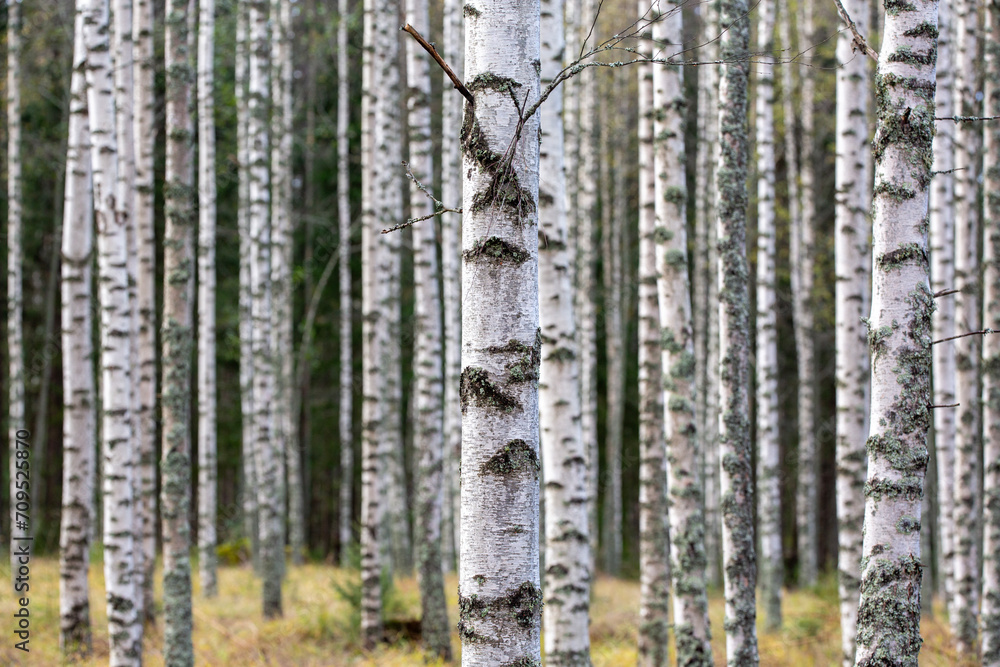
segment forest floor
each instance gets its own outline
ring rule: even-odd
[[[290,568],[283,591],[284,618],[265,621],[261,615],[261,584],[248,566],[222,567],[219,571],[219,596],[210,600],[201,597],[195,568],[194,599],[194,642],[198,667],[247,667],[261,665],[286,667],[341,666],[396,667],[445,664],[426,660],[418,644],[398,634],[388,645],[369,655],[359,650],[356,614],[344,595],[357,590],[357,573],[319,564]],[[0,599],[0,666],[52,667],[63,664],[107,665],[108,639],[101,564],[90,565],[91,611],[94,627],[93,658],[70,664],[62,659],[59,650],[58,559],[32,558],[30,576],[30,653],[15,649],[14,618],[17,600],[7,587]],[[839,667],[839,618],[835,581],[829,576],[821,586],[807,591],[787,591],[784,600],[784,629],[773,633],[758,632],[762,667]],[[597,579],[592,608],[591,642],[594,667],[629,667],[636,664],[639,593],[638,582],[601,576]],[[943,612],[938,608],[934,617],[922,619],[923,645],[920,666],[961,666],[951,649]],[[387,596],[386,617],[397,620],[418,619],[420,607],[416,579],[399,577]],[[713,593],[710,602],[715,664],[725,665],[722,592]],[[160,613],[155,628],[147,628],[144,666],[162,666],[163,621]],[[446,577],[450,621],[457,624],[457,577],[453,574]],[[9,565],[0,562],[0,581],[9,578]],[[460,649],[456,630],[452,632],[452,645],[456,653]],[[157,576],[157,600],[161,600],[160,592],[161,576]]]

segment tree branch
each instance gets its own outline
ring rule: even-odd
[[[988,328],[982,330],[965,333],[943,339],[933,341],[931,344],[934,345],[943,342],[969,336],[980,335],[984,335],[1000,333],[996,330]]]
[[[447,207],[430,192],[413,174],[408,163],[405,160],[401,162],[405,166],[407,176],[416,186],[420,190],[430,199],[435,203],[435,209],[433,213],[417,218],[410,218],[405,222],[390,228],[381,230],[381,234],[386,234],[403,229],[417,223],[448,212],[461,214],[464,210]]]
[[[474,106],[475,102],[474,98],[458,77],[454,73],[449,66],[438,53],[433,45],[429,43],[420,35],[418,31],[409,24],[407,24],[399,29],[410,34],[431,56],[449,77],[453,83],[455,88]]]
[[[854,41],[855,49],[859,50],[872,59],[877,63],[879,59],[879,54],[869,46],[865,38],[859,31],[855,23],[851,18],[840,0],[834,0],[840,16],[854,37]]]
[[[976,122],[996,120],[1000,119],[1000,116],[979,117],[977,116],[951,116],[949,117],[935,117],[934,120],[937,121],[969,122]]]

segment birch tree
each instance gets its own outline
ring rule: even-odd
[[[954,246],[954,123],[937,123],[933,140],[934,169],[933,186],[929,195],[931,260],[931,288],[935,293],[952,289],[955,285]],[[954,468],[956,424],[956,410],[939,408],[933,415],[935,434],[939,543],[937,552],[940,577],[943,584],[943,594],[950,616],[954,617],[954,550],[953,546]],[[954,69],[952,65],[951,2],[939,6],[938,23],[938,53],[936,81],[936,117],[954,116]],[[941,344],[933,348],[932,357],[934,402],[939,405],[954,405],[957,373],[954,344]],[[952,296],[936,300],[932,323],[934,340],[950,338],[955,332],[955,301]]]
[[[873,296],[871,316],[867,322],[869,347],[872,355],[872,387],[870,433],[866,445],[869,458],[866,494],[856,665],[916,665],[920,644],[920,534],[923,485],[928,456],[925,440],[930,423],[931,314],[933,310],[927,259],[927,214],[932,152],[938,2],[934,0],[919,0],[887,13],[875,84],[877,127],[872,146],[875,162],[873,241]]]
[[[985,426],[983,501],[984,505],[983,590],[981,617],[982,642],[981,650],[984,667],[997,667],[1000,663],[1000,336],[992,335],[984,338],[982,359],[983,375],[983,422]],[[984,326],[1000,331],[1000,124],[986,121],[983,125],[984,150],[983,154],[984,204],[983,226],[986,233],[983,252],[984,279]],[[992,3],[986,7],[984,38],[985,55],[984,100],[984,116],[1000,115],[1000,4]]]
[[[95,477],[96,438],[96,405],[91,314],[94,296],[92,282],[93,220],[89,126],[85,76],[86,52],[83,36],[83,12],[77,11],[74,23],[74,46],[67,151],[61,253],[63,381],[63,486],[60,537],[60,648],[64,655],[88,655],[91,650],[91,628],[88,574]]]
[[[353,413],[352,334],[353,312],[351,294],[350,174],[349,169],[350,148],[348,138],[350,115],[349,99],[350,89],[350,64],[348,50],[348,22],[349,10],[347,0],[338,0],[337,51],[338,100],[337,105],[337,180],[339,252],[338,276],[339,280],[339,332],[340,340],[339,409],[338,422],[339,430],[341,479],[339,512],[340,562],[342,567],[350,567],[350,556],[352,509],[352,497],[354,470],[352,417]]]
[[[466,81],[476,103],[467,107],[462,131],[465,216],[463,222],[463,322],[461,398],[463,414],[461,552],[459,584],[459,628],[465,666],[540,662],[540,620],[542,599],[538,567],[538,406],[537,379],[541,348],[537,292],[538,116],[522,112],[539,99],[539,72],[532,63],[539,62],[539,5],[530,1],[474,0],[466,5]]]
[[[429,651],[447,661],[451,659],[450,630],[445,599],[441,552],[442,505],[445,497],[443,472],[444,468],[442,322],[436,231],[431,218],[414,227],[415,346],[414,361],[416,404],[415,452],[416,456],[416,484],[415,541],[418,545],[416,563],[421,593],[421,630],[424,643]],[[434,213],[432,202],[415,182],[429,182],[434,174],[431,139],[431,79],[429,56],[414,39],[407,42],[407,98],[410,168],[415,179],[410,182],[409,194],[411,217],[423,217]],[[428,3],[424,0],[406,0],[406,15],[420,33],[428,33],[430,25]]]
[[[813,282],[813,238],[816,213],[814,137],[814,119],[815,71],[804,61],[799,68],[801,92],[799,116],[802,130],[800,172],[801,223],[791,227],[790,252],[794,331],[799,373],[798,396],[798,472],[796,500],[798,583],[808,587],[816,583],[817,565],[816,507],[817,503],[816,450],[814,430],[815,396],[814,383],[813,318],[811,297]],[[813,25],[813,0],[800,0],[798,4],[798,29],[800,50],[817,43]]]
[[[100,308],[101,380],[103,477],[105,570],[111,665],[136,665],[141,655],[142,628],[136,605],[130,604],[136,595],[134,542],[133,483],[134,466],[132,446],[130,349],[131,307],[129,300],[126,227],[115,219],[115,186],[117,182],[117,150],[115,129],[114,86],[111,55],[109,6],[99,0],[82,4],[87,61],[86,67],[95,219],[97,229]]]
[[[949,617],[960,655],[976,655],[980,580],[978,563],[979,468],[978,458],[981,446],[979,397],[979,348],[981,341],[978,336],[967,336],[954,341],[956,356],[956,401],[958,405],[954,471],[953,543],[954,549],[954,611]],[[979,258],[978,181],[979,174],[977,158],[982,131],[972,123],[960,123],[957,128],[955,142],[954,222],[955,226],[955,298],[957,334],[981,329],[980,301],[981,291]],[[977,116],[980,105],[975,99],[979,89],[976,72],[978,61],[977,36],[977,3],[969,0],[959,0],[953,4],[955,23],[955,103],[960,116]]]
[[[716,205],[717,209],[720,360],[720,429],[721,493],[727,660],[731,667],[751,667],[758,664],[755,618],[756,557],[754,549],[750,427],[748,402],[749,306],[746,242],[747,99],[749,32],[746,0],[723,0],[719,5],[721,25],[729,27],[720,40],[720,55],[725,64],[721,66],[719,89],[719,157],[716,163]]]
[[[446,488],[446,502],[449,506],[443,514],[451,520],[444,522],[449,533],[443,537],[443,552],[446,570],[452,568],[458,555],[460,520],[459,464],[461,457],[461,418],[459,394],[461,370],[461,240],[460,235],[462,219],[457,213],[441,217],[441,256],[444,317],[444,353],[445,357],[444,414]],[[442,200],[452,207],[462,199],[462,177],[461,146],[455,135],[462,125],[463,98],[451,88],[450,79],[443,85],[442,124],[452,139],[444,142],[442,153]],[[463,3],[459,0],[444,0],[443,55],[455,74],[462,80],[464,69],[464,54]],[[449,543],[452,555],[448,557]]]
[[[764,55],[756,68],[757,224],[756,341],[756,420],[758,507],[761,555],[760,574],[766,617],[766,628],[772,631],[781,627],[781,599],[784,574],[782,553],[780,477],[781,456],[778,435],[778,362],[776,296],[775,162],[774,137],[774,65],[767,58],[774,50],[774,4],[765,2],[758,10],[757,41],[758,51]]]
[[[15,0],[8,0],[7,35],[7,254],[8,261],[7,276],[8,412],[8,442],[10,482],[10,500],[17,497],[17,433],[23,431],[25,424],[22,273],[23,269],[22,236],[22,221],[21,108],[20,93],[21,81],[21,3]],[[10,502],[10,538],[23,538],[29,536],[30,526],[17,516],[16,502]],[[16,572],[15,550],[11,547],[11,572]],[[27,459],[30,470],[33,457],[29,454]]]
[[[183,0],[172,0],[168,7],[165,34],[165,68],[167,73],[165,133],[167,137],[165,208],[162,358],[164,371],[162,398],[162,452],[161,456],[164,572],[164,659],[170,665],[193,665],[190,552],[190,402],[192,335],[193,272],[195,268],[193,178],[193,127],[190,112],[190,83],[193,79],[189,25],[189,4]]]
[[[199,574],[202,591],[206,597],[215,597],[217,593],[216,560],[216,471],[217,444],[216,423],[215,240],[216,208],[214,90],[214,0],[200,0],[197,50],[198,159],[199,224],[198,229],[198,413],[198,429],[199,439],[198,456]]]
[[[868,243],[870,232],[869,214],[871,197],[867,155],[869,145],[867,104],[869,85],[867,57],[855,51],[851,34],[845,30],[838,35],[837,54],[839,68],[837,74],[835,244],[835,337],[837,422],[836,429],[838,548],[838,584],[840,603],[842,665],[848,667],[854,664],[862,535],[860,531],[863,522],[865,453],[862,445],[867,434],[868,368],[867,339],[862,323],[868,304],[870,257]],[[848,0],[845,7],[862,33],[866,30],[868,3],[863,0]]]
[[[153,596],[153,581],[156,551],[156,463],[155,458],[157,377],[156,368],[157,351],[156,340],[156,244],[154,220],[154,156],[156,137],[155,88],[155,56],[153,44],[154,10],[152,0],[135,0],[133,15],[133,29],[135,69],[133,119],[135,187],[133,216],[137,235],[137,273],[136,280],[139,320],[138,343],[138,392],[139,454],[141,486],[141,504],[135,505],[142,518],[143,582],[143,611],[146,622],[155,618],[155,604]]]

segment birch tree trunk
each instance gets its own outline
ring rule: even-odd
[[[955,125],[950,122],[938,122],[935,127],[933,142],[934,171],[933,184],[929,197],[931,260],[931,286],[934,293],[955,288],[954,241],[954,147]],[[954,468],[956,425],[956,409],[937,409],[933,415],[935,434],[939,539],[938,566],[949,616],[954,617],[954,548],[953,544]],[[939,4],[938,25],[939,34],[936,85],[936,117],[954,116],[954,70],[952,64],[952,3]],[[957,370],[954,344],[940,344],[932,350],[934,403],[940,405],[955,404]],[[932,322],[934,340],[949,338],[955,334],[955,298],[948,296],[937,300]]]
[[[89,655],[91,651],[91,629],[88,579],[92,501],[94,494],[96,446],[96,405],[91,314],[94,302],[91,268],[93,257],[93,220],[89,126],[85,76],[86,58],[83,30],[83,12],[77,11],[74,24],[74,48],[67,150],[65,199],[61,256],[63,383],[64,416],[63,421],[63,486],[60,536],[60,648],[65,656]]]
[[[445,661],[451,660],[450,630],[445,598],[441,552],[442,507],[445,496],[444,472],[442,320],[436,230],[431,217],[414,227],[415,350],[414,358],[416,424],[415,431],[416,482],[415,541],[418,546],[416,563],[421,595],[421,628],[424,646]],[[412,174],[422,183],[429,183],[434,176],[431,137],[431,78],[429,56],[414,39],[406,42],[409,161]],[[427,0],[406,0],[406,17],[421,34],[430,34],[430,23]],[[434,213],[432,201],[411,180],[409,189],[410,217],[422,217]]]
[[[956,378],[957,425],[954,472],[954,613],[949,616],[959,655],[976,655],[978,651],[978,616],[980,581],[978,561],[978,539],[980,504],[979,454],[981,449],[979,376],[980,336],[967,336],[954,341],[957,373]],[[981,328],[980,301],[982,290],[979,261],[978,178],[978,150],[982,136],[981,130],[972,123],[958,123],[955,140],[955,280],[956,334],[977,331]],[[958,115],[979,116],[980,104],[975,100],[979,89],[976,73],[978,60],[977,39],[977,3],[967,0],[959,0],[952,5],[955,12],[955,98]]]
[[[18,461],[28,461],[29,472],[34,458],[29,449],[22,449],[17,445],[18,433],[25,434],[25,403],[23,334],[23,290],[22,216],[21,113],[20,91],[21,67],[21,2],[8,0],[7,31],[7,215],[7,295],[8,411],[8,441],[10,484],[11,572],[17,572],[14,541],[28,537],[34,531],[27,521],[18,516],[16,506]],[[27,458],[17,459],[17,451],[24,451]],[[30,489],[26,495],[30,498]]]
[[[877,129],[873,144],[875,167],[873,242],[874,261],[872,315],[867,321],[869,346],[872,356],[872,391],[864,531],[856,665],[916,665],[920,644],[920,535],[923,482],[928,456],[925,440],[930,423],[931,314],[933,309],[927,258],[927,212],[932,152],[937,24],[937,0],[920,0],[886,14],[882,50],[876,75],[877,105]]]
[[[153,589],[156,549],[157,488],[156,483],[156,409],[157,393],[156,244],[154,220],[154,158],[156,135],[155,92],[155,54],[153,45],[154,9],[152,0],[136,0],[133,13],[133,29],[135,69],[133,114],[134,168],[135,172],[133,210],[138,245],[137,254],[138,263],[136,276],[139,320],[138,341],[138,408],[139,438],[138,442],[141,485],[141,504],[135,505],[141,515],[143,560],[144,570],[142,580],[142,608],[145,622],[150,622],[156,617]]]
[[[198,296],[198,361],[199,439],[198,456],[199,572],[202,591],[207,598],[217,596],[216,557],[216,479],[217,457],[216,413],[215,238],[216,216],[214,86],[214,0],[199,0],[198,57],[197,63],[198,85],[197,93],[198,115],[198,183],[199,205],[198,250],[199,267]]]
[[[117,149],[115,129],[114,84],[111,57],[109,6],[99,1],[83,4],[84,36],[87,49],[87,80],[95,218],[97,228],[99,287],[101,310],[100,336],[101,348],[102,428],[105,570],[110,647],[110,664],[115,665],[139,665],[142,636],[141,620],[134,604],[137,578],[135,573],[133,491],[134,459],[131,415],[132,385],[130,354],[131,309],[128,285],[128,242],[125,223],[116,218]]]
[[[461,417],[459,395],[461,368],[461,218],[457,213],[441,217],[441,252],[444,319],[444,353],[445,357],[444,418],[446,489],[444,517],[443,558],[446,570],[451,570],[457,562],[460,539],[460,510],[459,465],[461,458]],[[442,151],[442,199],[449,207],[456,207],[462,199],[462,174],[461,145],[458,136],[462,123],[463,97],[451,86],[450,79],[443,85],[442,124],[447,136]],[[459,0],[444,0],[443,56],[459,78],[464,77],[464,52],[463,3]]]
[[[337,174],[339,261],[338,267],[340,320],[339,429],[341,478],[339,514],[340,560],[341,567],[351,567],[349,546],[352,542],[352,508],[354,469],[352,420],[353,412],[353,373],[352,337],[353,311],[351,297],[351,241],[349,149],[350,93],[348,45],[348,25],[349,9],[347,0],[338,0],[337,55],[338,94],[337,113]]]
[[[164,559],[164,659],[169,665],[193,665],[190,547],[190,402],[192,335],[192,318],[195,214],[193,196],[193,128],[190,113],[190,82],[194,80],[189,29],[189,4],[184,0],[172,0],[167,9],[165,37],[165,67],[167,72],[166,111],[167,160],[165,177],[164,292],[162,355],[164,374],[162,399],[163,413],[161,462]]]
[[[540,110],[541,142],[539,161],[539,310],[542,334],[539,391],[543,475],[545,482],[545,544],[544,599],[549,611],[544,616],[546,660],[548,664],[567,667],[586,667],[590,665],[589,617],[590,583],[592,578],[589,530],[590,487],[588,477],[588,452],[581,437],[579,368],[574,310],[566,207],[563,122],[563,90],[557,87]],[[541,84],[547,86],[562,69],[565,44],[562,0],[544,0],[541,15]]]
[[[466,82],[477,103],[467,108],[463,127],[464,221],[463,322],[461,397],[463,415],[461,567],[459,581],[459,632],[463,646],[463,666],[540,663],[541,595],[538,566],[538,376],[541,348],[538,314],[538,114],[532,114],[519,123],[519,107],[530,107],[539,100],[540,76],[533,63],[539,62],[539,4],[531,0],[474,0],[466,5]]]
[[[774,5],[766,2],[758,10],[757,41],[758,52],[764,54],[756,68],[757,226],[756,337],[756,420],[758,507],[758,529],[760,533],[760,578],[766,618],[765,629],[776,630],[782,626],[781,607],[782,587],[784,578],[781,533],[781,499],[780,492],[781,460],[778,427],[778,367],[776,295],[775,160],[774,137],[774,65],[767,59],[774,51]]]
[[[267,119],[268,78],[271,68],[267,3],[263,0],[248,0],[249,51],[248,72],[248,124],[247,129],[249,176],[250,265],[253,371],[252,401],[261,569],[263,584],[262,604],[265,618],[282,615],[281,591],[284,553],[284,531],[281,492],[281,460],[285,452],[274,436],[276,415],[271,411],[276,402],[274,349],[271,334],[273,301],[270,202],[270,175],[266,164],[270,143]]]
[[[1000,336],[990,335],[983,340],[983,422],[985,426],[984,469],[984,517],[982,627],[982,660],[985,667],[1000,667]],[[983,126],[984,147],[983,162],[985,208],[983,226],[986,233],[983,255],[984,275],[984,326],[1000,330],[1000,127],[994,122],[985,122]],[[984,45],[985,49],[984,106],[983,115],[1000,115],[1000,4],[990,2],[985,11]]]
[[[655,266],[659,320],[657,324],[663,374],[664,431],[666,446],[670,556],[670,575],[673,585],[674,628],[678,664],[690,667],[709,667],[713,665],[705,574],[706,562],[701,465],[697,438],[695,332],[693,327],[687,266],[686,185],[683,130],[685,110],[682,66],[656,66],[654,70],[653,108],[665,112],[655,117],[654,130],[655,198],[656,230]],[[652,27],[655,43],[664,45],[666,56],[680,50],[683,37],[683,23],[679,2],[665,4],[666,16]]]
[[[747,163],[748,155],[746,126],[749,36],[746,0],[722,0],[719,5],[721,26],[730,26],[720,41],[720,57],[726,64],[721,66],[719,92],[719,136],[720,154],[716,169],[716,194],[718,246],[719,323],[721,372],[720,399],[720,483],[723,532],[723,551],[727,660],[731,667],[752,667],[758,664],[755,618],[756,555],[754,549],[752,466],[748,397],[749,317],[748,270],[746,255]]]
[[[661,364],[660,325],[657,285],[656,244],[657,215],[657,168],[667,168],[654,161],[654,118],[666,109],[654,103],[654,78],[662,65],[638,65],[638,88],[639,272],[638,277],[639,453],[640,459],[639,482],[639,559],[640,591],[638,664],[643,667],[657,667],[668,665],[669,630],[670,554],[667,503],[667,455],[664,434],[664,377]],[[667,11],[657,3],[651,9],[640,0],[638,10],[641,16],[649,12],[652,25],[647,26],[638,46],[644,58],[657,55],[652,35],[653,25],[662,25]],[[614,253],[608,242],[605,257],[605,289],[619,287],[617,276],[611,278],[609,261]],[[621,335],[616,343],[621,356]],[[611,382],[611,366],[609,362],[609,389]],[[608,236],[613,234],[612,229],[605,229]]]
[[[861,530],[864,513],[865,450],[861,447],[867,433],[867,420],[869,371],[866,333],[861,324],[869,305],[869,275],[871,263],[869,248],[871,194],[867,155],[869,149],[867,104],[869,92],[868,59],[854,51],[852,36],[845,30],[838,35],[836,168],[835,237],[835,336],[837,424],[836,433],[838,548],[838,582],[840,603],[842,667],[850,667],[854,663],[862,537]],[[863,35],[867,27],[867,1],[848,0],[845,7]]]
[[[802,146],[801,173],[801,223],[791,228],[791,271],[794,331],[798,362],[799,382],[798,389],[799,443],[796,503],[798,582],[800,586],[813,586],[817,581],[817,550],[816,519],[817,497],[816,452],[814,421],[815,410],[812,294],[813,278],[813,231],[816,215],[814,129],[814,71],[803,63],[800,70]],[[808,48],[817,43],[814,35],[812,0],[801,0],[798,4],[799,49]]]
[[[698,141],[696,196],[702,208],[701,217],[705,247],[703,258],[704,266],[699,275],[704,284],[705,320],[700,336],[705,347],[705,359],[703,364],[704,410],[702,419],[701,438],[704,477],[705,537],[708,583],[717,586],[722,584],[722,553],[720,511],[720,472],[718,455],[719,431],[719,320],[717,270],[718,254],[715,197],[715,177],[714,162],[718,148],[718,100],[719,70],[715,66],[699,69],[699,76],[706,80],[699,84],[699,121],[704,123],[704,141]],[[714,2],[705,5],[705,15],[702,42],[708,42],[704,58],[710,61],[718,60],[719,47],[716,37],[720,33],[718,8]]]
[[[273,293],[272,310],[272,345],[276,400],[274,404],[273,427],[279,452],[279,501],[283,506],[287,492],[288,531],[293,564],[302,564],[305,546],[303,478],[299,441],[292,423],[292,288],[291,283],[292,245],[292,33],[290,0],[271,0],[272,46],[274,56],[271,65],[271,132],[274,140],[271,146],[272,196],[271,280]],[[282,554],[284,550],[284,530],[282,530]]]

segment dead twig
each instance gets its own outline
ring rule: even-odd
[[[417,223],[447,212],[462,214],[463,210],[460,208],[451,208],[446,206],[439,200],[413,175],[408,162],[402,160],[402,163],[406,169],[406,175],[416,186],[420,190],[434,203],[435,209],[433,213],[416,218],[410,218],[405,222],[390,228],[381,230],[381,234],[386,234],[403,229]]]
[[[981,330],[961,334],[938,340],[932,341],[932,345],[952,340],[975,335],[986,335],[998,333],[998,331],[989,328]]]
[[[410,34],[431,56],[449,77],[453,83],[455,88],[474,106],[475,101],[472,95],[439,54],[434,46],[426,41],[409,23],[399,29]]]
[[[854,44],[856,49],[861,51],[877,63],[879,59],[879,54],[869,46],[865,38],[859,31],[855,23],[848,13],[840,0],[834,0],[840,16],[854,37]]]

